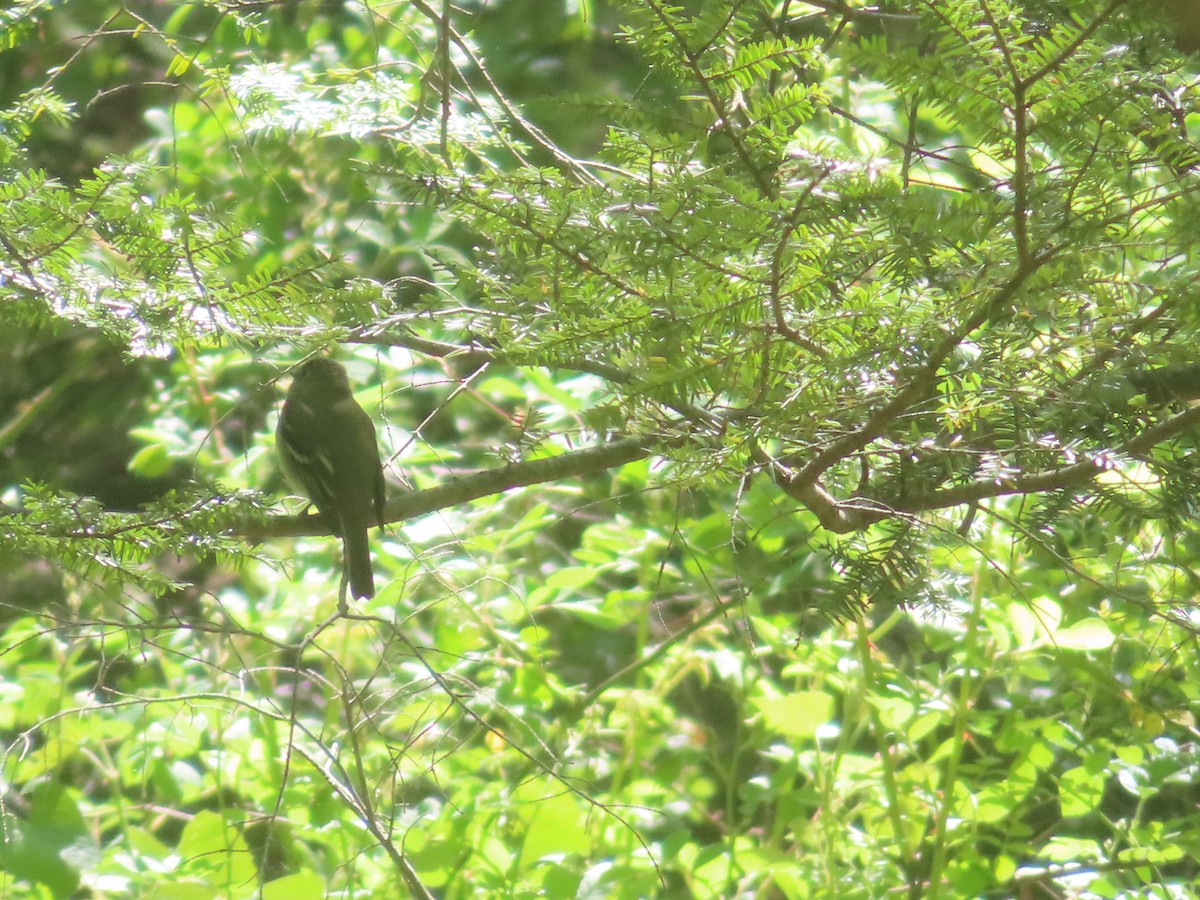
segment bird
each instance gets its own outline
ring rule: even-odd
[[[347,373],[343,365],[327,357],[314,357],[300,366],[286,395],[276,430],[277,451],[284,475],[293,489],[310,500],[343,541],[343,574],[338,611],[345,612],[344,589],[347,583],[355,599],[371,599],[375,592],[368,536],[369,525],[383,523],[385,485],[373,421],[354,399]]]

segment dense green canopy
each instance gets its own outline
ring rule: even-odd
[[[0,13],[0,726],[4,739],[0,883],[4,897],[141,896],[254,897],[1184,897],[1200,873],[1197,441],[1200,358],[1200,2],[925,0],[918,2],[405,2],[21,2]],[[273,454],[279,401],[297,363],[318,353],[342,360],[377,430],[389,485],[384,528],[372,534],[377,594],[338,614],[341,550],[327,520],[289,499]]]

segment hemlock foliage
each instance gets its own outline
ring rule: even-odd
[[[29,1],[0,14],[0,246],[3,666],[3,896],[153,896],[167,882],[206,896],[822,897],[1185,896],[1198,873],[1196,441],[1200,417],[1200,68],[1192,2],[938,0],[910,4],[507,0],[495,3],[84,4]],[[379,596],[337,618],[338,545],[319,518],[283,504],[272,449],[280,377],[314,351],[345,360],[387,451],[389,526],[373,538]]]

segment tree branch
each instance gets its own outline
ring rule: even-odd
[[[523,462],[455,478],[436,487],[392,497],[386,504],[383,524],[398,522],[515,488],[597,473],[649,456],[655,441],[646,437],[633,437],[610,442],[556,456]],[[332,534],[333,530],[321,515],[280,515],[246,526],[242,533],[250,540],[295,536]]]
[[[900,499],[889,504],[891,511],[902,513],[911,513],[955,506],[994,497],[1018,494],[1041,493],[1084,485],[1111,466],[1105,460],[1121,456],[1142,456],[1164,441],[1200,424],[1200,406],[1195,406],[1147,429],[1140,434],[1111,450],[1103,451],[1071,465],[1036,473],[975,482],[941,490],[922,496]]]
[[[925,362],[913,371],[907,383],[898,390],[891,400],[869,415],[861,427],[844,435],[831,443],[800,469],[791,480],[808,485],[815,484],[823,473],[846,457],[863,449],[882,434],[890,424],[928,393],[937,381],[937,372],[956,347],[973,332],[984,325],[999,309],[1012,300],[1029,276],[1052,255],[1048,251],[1017,271],[1009,281],[998,289],[995,295],[983,304],[956,329],[942,338],[931,350]]]
[[[1163,442],[1200,424],[1200,406],[1194,406],[1151,427],[1115,448],[1100,451],[1076,463],[1036,473],[977,481],[923,494],[886,501],[860,495],[839,502],[818,483],[803,480],[803,471],[797,473],[781,461],[769,459],[756,451],[755,460],[763,463],[781,489],[812,512],[827,530],[838,533],[860,530],[886,518],[960,506],[999,496],[1044,493],[1080,486],[1088,483],[1110,467],[1109,460],[1118,457],[1136,457],[1144,455]]]

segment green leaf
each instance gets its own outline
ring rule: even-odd
[[[163,444],[152,444],[140,449],[129,462],[129,471],[144,478],[158,478],[166,475],[172,465],[172,461],[168,450]]]
[[[270,881],[262,885],[261,894],[262,900],[322,900],[326,895],[326,882],[315,873],[309,872],[300,872]]]
[[[825,693],[810,691],[800,691],[783,696],[755,699],[754,706],[762,716],[764,724],[774,732],[791,737],[810,738],[815,736],[819,727],[830,720],[834,706],[832,697]]]
[[[1115,640],[1113,632],[1107,623],[1102,619],[1091,617],[1055,631],[1052,637],[1054,645],[1062,649],[1086,651],[1099,651],[1110,648]]]
[[[574,797],[567,793],[532,802],[529,809],[530,815],[523,846],[524,855],[531,860],[564,854],[584,854],[590,849],[591,843],[584,826],[584,818]]]

